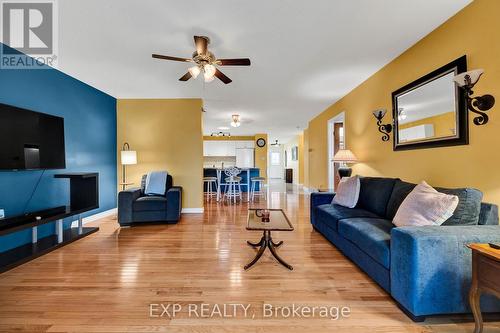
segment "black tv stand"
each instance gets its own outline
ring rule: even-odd
[[[100,230],[96,227],[83,227],[81,213],[99,208],[98,191],[98,173],[70,173],[66,174],[57,174],[53,176],[56,178],[70,178],[70,205],[51,208],[31,213],[0,220],[0,236],[16,232],[25,229],[32,228],[32,243],[23,245],[7,251],[0,253],[0,273],[8,270],[91,234]],[[56,234],[39,239],[37,235],[37,227],[56,221]],[[63,219],[72,216],[78,216],[78,226],[63,230]]]

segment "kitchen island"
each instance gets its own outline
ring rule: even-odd
[[[224,169],[220,168],[204,168],[204,172],[203,177],[217,177],[217,181],[218,187],[221,191],[218,191],[217,200],[221,200],[220,199],[221,194],[225,191],[227,183],[225,182],[225,178],[227,177],[224,173]],[[242,192],[250,192],[251,178],[260,176],[260,168],[238,168],[242,171],[238,176],[242,178],[241,183],[241,188]],[[255,190],[258,191],[259,189],[259,184],[255,184],[257,185]],[[208,189],[204,188],[204,192]],[[250,196],[247,196],[247,201]]]

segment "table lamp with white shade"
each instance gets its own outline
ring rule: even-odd
[[[122,190],[126,190],[125,189],[127,185],[131,185],[133,183],[127,183],[126,180],[126,166],[129,165],[133,165],[137,164],[137,155],[136,151],[132,150],[130,150],[130,146],[126,141],[123,145],[121,152],[122,175],[122,183],[119,184],[123,187]]]
[[[333,161],[340,164],[338,171],[340,178],[346,177],[350,177],[352,173],[352,169],[347,166],[347,164],[351,164],[359,162],[357,158],[350,150],[346,149],[341,149],[333,156]]]

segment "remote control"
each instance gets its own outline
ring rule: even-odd
[[[495,249],[500,250],[500,243],[489,243],[489,246]]]

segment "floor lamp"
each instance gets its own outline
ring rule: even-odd
[[[127,183],[126,180],[126,166],[129,165],[133,165],[137,164],[137,155],[136,151],[130,150],[130,146],[126,141],[123,145],[121,152],[122,175],[122,183],[119,184],[122,186],[122,190],[125,190],[127,185],[130,185],[134,183]]]

